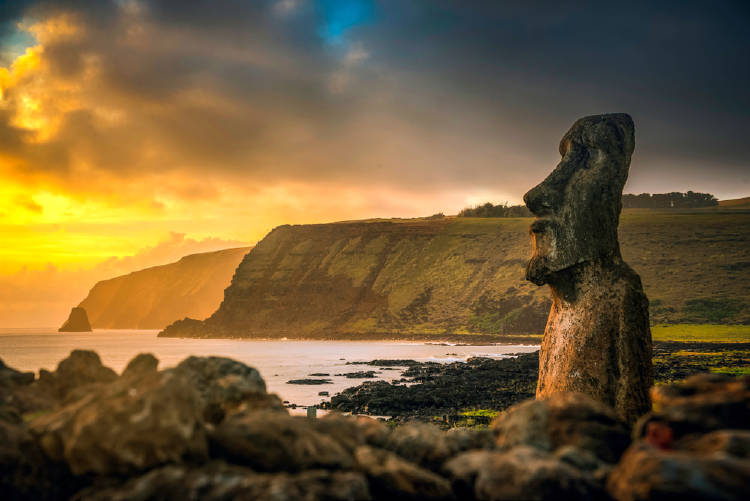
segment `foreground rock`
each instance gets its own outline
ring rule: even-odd
[[[545,180],[525,194],[524,201],[537,218],[531,226],[533,254],[527,268],[526,279],[538,285],[549,284],[553,293],[553,301],[540,351],[540,368],[536,397],[546,397],[558,392],[581,392],[615,408],[620,417],[631,423],[649,409],[648,390],[653,383],[648,305],[639,276],[622,260],[617,232],[622,194],[635,144],[634,127],[631,117],[625,114],[587,116],[577,121],[561,140],[559,149],[563,159]]]
[[[706,374],[690,377],[684,384],[657,386],[652,391],[655,410],[639,419],[634,431],[636,441],[628,450],[609,476],[607,487],[612,496],[623,501],[654,499],[745,499],[750,481],[750,377],[738,378]]]
[[[320,419],[289,416],[276,396],[267,394],[265,384],[255,369],[222,357],[190,357],[174,368],[158,371],[158,360],[148,353],[136,356],[119,377],[108,371],[93,352],[77,351],[46,376],[49,386],[0,364],[0,389],[22,394],[57,388],[64,380],[65,391],[49,391],[50,409],[23,416],[13,399],[0,401],[0,499],[71,499],[86,500],[165,499],[377,500],[612,499],[741,499],[750,474],[750,380],[703,375],[680,385],[663,385],[654,390],[655,411],[643,417],[634,430],[636,441],[630,445],[630,430],[613,409],[583,394],[557,394],[541,400],[530,400],[506,409],[488,429],[455,429],[445,432],[423,422],[392,427],[374,419],[330,414]],[[444,374],[430,364],[411,368],[412,377],[428,381],[430,371],[457,378],[461,373],[456,366]],[[477,359],[468,366],[482,366],[487,362]]]
[[[91,332],[92,330],[85,308],[80,307],[73,307],[68,318],[62,326],[57,330],[60,332]]]

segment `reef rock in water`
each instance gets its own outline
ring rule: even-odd
[[[69,316],[65,323],[57,330],[60,332],[91,332],[92,329],[85,309],[81,307],[73,307]]]

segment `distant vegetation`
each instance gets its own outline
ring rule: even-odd
[[[685,193],[676,192],[657,194],[642,193],[638,195],[632,194],[624,194],[622,198],[623,208],[654,208],[658,209],[669,208],[681,209],[692,208],[710,207],[719,205],[719,201],[713,194],[689,191]],[[481,217],[486,218],[509,217],[529,217],[533,215],[525,205],[510,205],[506,202],[497,205],[487,202],[483,204],[465,208],[458,213],[458,217]]]
[[[489,202],[482,205],[478,205],[472,208],[465,208],[458,213],[458,217],[482,217],[486,218],[495,217],[528,217],[532,216],[531,211],[524,205],[517,205],[511,206],[506,203],[495,205]]]
[[[657,194],[642,193],[638,195],[630,194],[624,194],[622,200],[623,208],[673,208],[677,209],[709,207],[719,205],[718,199],[713,195],[709,193],[702,193],[689,191],[686,193],[676,192]]]

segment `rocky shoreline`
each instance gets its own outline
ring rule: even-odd
[[[750,379],[706,374],[694,376],[682,384],[660,385],[653,389],[654,411],[642,417],[632,431],[607,407],[579,394],[562,394],[543,400],[525,400],[507,409],[486,429],[457,428],[444,432],[429,424],[414,423],[393,427],[375,419],[331,413],[320,420],[290,416],[277,396],[269,394],[257,370],[228,358],[191,356],[172,369],[158,370],[158,360],[150,354],[138,355],[120,375],[102,365],[95,352],[74,350],[53,372],[42,371],[38,378],[0,364],[0,498],[102,500],[149,499],[272,499],[276,500],[467,499],[743,499],[750,472]],[[411,365],[408,377],[434,382],[433,366]],[[516,364],[519,374],[527,374],[531,356],[521,356],[502,370]],[[489,375],[486,358],[469,362],[475,371]],[[444,377],[459,377],[454,368],[448,368]]]
[[[388,361],[378,360],[362,363],[376,368],[389,364],[402,368],[402,378],[391,383],[380,381],[366,382],[358,386],[347,389],[321,404],[322,408],[357,414],[388,416],[399,422],[412,420],[440,422],[442,426],[454,425],[461,411],[474,409],[500,411],[535,395],[538,370],[538,352],[518,354],[515,358],[492,359],[488,358],[472,358],[466,361],[447,364],[435,363],[422,363],[411,360]],[[656,342],[654,346],[655,381],[659,384],[683,380],[692,375],[729,367],[736,371],[750,369],[750,343]]]

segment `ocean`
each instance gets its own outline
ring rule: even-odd
[[[513,353],[536,351],[539,347],[535,345],[500,345],[462,346],[392,341],[318,341],[296,340],[246,340],[158,338],[156,330],[96,330],[90,333],[59,333],[54,329],[18,329],[0,328],[0,358],[9,366],[19,370],[36,372],[41,368],[51,370],[74,349],[89,349],[97,352],[103,363],[119,373],[136,354],[152,353],[160,360],[159,369],[174,366],[190,355],[205,356],[213,355],[233,358],[256,368],[265,380],[269,391],[278,394],[282,399],[301,406],[313,405],[328,399],[317,395],[321,391],[328,391],[331,396],[344,389],[374,379],[349,379],[335,374],[374,369],[379,380],[391,381],[401,377],[401,370],[379,371],[376,366],[347,365],[347,362],[366,361],[377,359],[411,359],[423,362],[431,361],[445,363],[465,360],[475,356],[501,358]],[[328,373],[333,383],[315,386],[287,384],[289,380],[309,377],[313,373]]]

